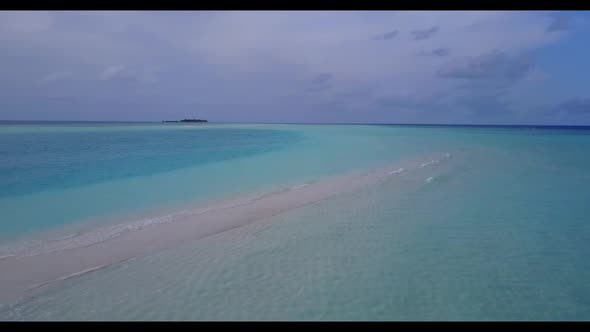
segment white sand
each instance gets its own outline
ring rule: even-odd
[[[187,241],[192,241],[238,227],[293,209],[322,200],[339,193],[355,190],[383,179],[404,176],[409,170],[417,169],[427,161],[430,165],[449,157],[442,154],[418,160],[400,163],[368,173],[359,173],[329,178],[314,183],[296,186],[291,189],[259,196],[255,198],[233,200],[191,211],[184,211],[173,218],[163,218],[161,222],[152,223],[148,225],[124,224],[114,233],[97,241],[87,240],[93,238],[92,234],[87,233],[52,241],[50,249],[32,254],[13,254],[2,256],[0,260],[0,304],[9,304],[27,296],[31,290],[37,290],[53,283],[95,271],[111,265],[174,246]]]

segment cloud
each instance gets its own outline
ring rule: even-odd
[[[569,24],[570,18],[566,16],[561,16],[554,18],[553,22],[547,27],[546,32],[550,33],[553,32],[564,31],[569,29]]]
[[[313,83],[316,84],[321,84],[325,83],[329,81],[333,78],[333,75],[329,73],[321,73],[312,80]]]
[[[504,53],[497,51],[481,54],[477,56],[458,59],[451,62],[437,72],[437,75],[442,78],[455,79],[503,79],[514,80],[524,77],[531,67],[532,63],[530,59],[524,58],[511,58]]]
[[[480,54],[476,56],[457,58],[447,63],[436,72],[438,78],[445,80],[461,82],[448,94],[451,106],[449,113],[457,112],[461,113],[463,118],[477,118],[483,123],[509,123],[511,117],[516,117],[520,111],[517,106],[518,96],[511,92],[514,86],[523,82],[530,84],[529,80],[525,80],[532,71],[533,63],[532,58],[522,55],[518,56],[514,55],[510,56],[503,52],[493,51]]]
[[[426,29],[415,30],[411,31],[411,35],[414,40],[422,40],[431,38],[439,29],[439,27],[437,26],[433,26],[433,27]]]
[[[481,90],[474,93],[469,93],[463,96],[458,97],[455,101],[455,105],[462,108],[469,114],[475,114],[479,119],[492,118],[499,118],[511,114],[513,110],[512,107],[512,103],[507,99],[505,94],[502,90],[488,91],[481,91]]]
[[[311,84],[306,84],[302,90],[304,94],[306,94],[305,98],[309,99],[314,98],[318,99],[318,96],[325,95],[328,90],[332,88],[333,84],[333,74],[329,73],[321,73],[313,78],[311,81]]]
[[[122,77],[126,68],[125,66],[121,65],[113,65],[106,68],[99,74],[98,78],[101,80],[109,80],[114,79],[118,77]]]
[[[40,83],[45,84],[63,80],[73,77],[73,73],[69,71],[59,71],[61,72],[57,72],[51,73],[45,76],[41,79]]]
[[[2,31],[24,35],[46,31],[52,27],[54,23],[53,16],[47,12],[29,11],[22,12],[14,11],[4,11],[0,13],[0,31]]]
[[[419,90],[415,90],[411,91],[407,90],[396,90],[384,95],[378,96],[374,99],[378,106],[399,109],[418,109],[427,108],[435,106],[440,107],[440,103],[442,96],[438,94],[429,94]]]
[[[443,12],[426,11],[382,12],[360,11],[333,12],[243,11],[194,12],[55,12],[1,12],[0,18],[0,117],[11,117],[10,107],[2,107],[18,101],[30,109],[39,108],[34,102],[46,96],[76,96],[80,107],[71,109],[71,117],[85,116],[75,109],[95,109],[90,105],[93,101],[119,108],[123,100],[143,105],[158,102],[171,105],[160,112],[172,112],[195,99],[217,111],[220,119],[232,121],[240,108],[258,112],[244,117],[295,118],[318,117],[317,109],[325,109],[337,119],[341,107],[356,113],[358,119],[386,110],[395,115],[398,109],[408,110],[406,114],[427,119],[449,115],[457,105],[477,105],[491,113],[494,108],[482,105],[497,103],[496,98],[510,103],[520,95],[502,93],[517,82],[532,83],[525,80],[534,62],[526,57],[565,37],[558,33],[546,33],[549,14],[540,12],[447,11]],[[124,109],[127,118],[143,119],[142,107]],[[437,46],[425,46],[435,34]],[[408,33],[408,38],[399,38],[401,33]]]
[[[590,125],[590,97],[573,97],[564,99],[560,102],[549,104],[544,104],[535,109],[536,119],[545,124],[568,125]]]
[[[429,51],[423,51],[418,54],[421,56],[430,56],[441,57],[445,57],[450,55],[450,49],[446,48],[439,48]]]
[[[590,115],[590,98],[573,98],[575,99],[568,100],[558,105],[555,109],[557,112],[571,114],[581,114]]]
[[[153,83],[157,82],[157,78],[153,72],[149,70],[141,70],[129,68],[128,66],[122,65],[112,65],[107,67],[98,74],[98,79],[104,81],[112,81],[116,80],[123,81],[134,81],[142,83]]]
[[[395,30],[379,35],[375,38],[378,40],[390,40],[396,37],[398,34],[399,33],[398,30]]]
[[[432,54],[438,56],[446,56],[450,54],[450,50],[447,48],[439,48],[432,51]]]

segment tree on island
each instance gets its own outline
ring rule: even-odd
[[[208,121],[209,120],[201,119],[182,119],[184,120],[176,121],[162,121],[165,122],[182,122],[199,123],[207,123]]]

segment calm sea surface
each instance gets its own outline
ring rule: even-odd
[[[590,261],[585,257],[590,250],[590,130],[583,128],[402,126],[375,125],[167,124],[134,123],[0,123],[0,244],[8,245],[44,234],[63,234],[140,216],[168,213],[196,204],[252,193],[261,193],[318,181],[327,177],[382,167],[432,153],[447,153],[452,157],[439,165],[428,165],[395,180],[388,180],[297,208],[264,220],[71,279],[28,301],[0,306],[0,320],[127,319],[148,320],[418,320],[590,320]]]

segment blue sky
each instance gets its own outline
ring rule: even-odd
[[[224,122],[484,123],[513,124],[590,124],[590,71],[590,12],[509,12],[348,11],[332,12],[311,11],[143,12],[16,12],[0,11],[0,120],[159,120],[197,117]]]

